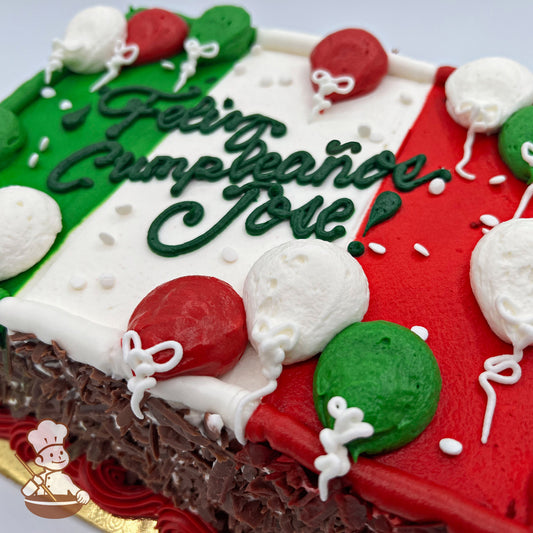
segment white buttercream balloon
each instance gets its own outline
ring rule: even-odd
[[[63,64],[74,72],[87,74],[103,71],[106,67],[106,62],[114,56],[117,44],[125,41],[127,33],[127,21],[122,12],[115,8],[106,6],[95,6],[84,10],[75,15],[68,25],[63,40],[54,40],[52,54],[45,74],[48,82],[53,71],[62,69]]]
[[[470,275],[473,292],[488,323],[493,331],[503,340],[522,350],[532,342],[522,325],[533,318],[533,219],[523,219],[517,218],[498,224],[479,241],[472,254]]]
[[[51,197],[44,193],[31,188],[16,186],[0,188],[0,280],[8,279],[34,266],[50,249],[62,227],[60,210],[58,205]]]
[[[499,129],[511,114],[523,107],[533,103],[533,73],[526,67],[510,59],[495,57],[490,57],[473,61],[465,64],[453,72],[446,81],[445,90],[447,99],[446,104],[449,113],[454,120],[466,128],[472,127],[475,132],[493,133]]]
[[[254,264],[245,282],[243,299],[247,315],[247,324],[251,342],[258,351],[262,336],[266,329],[284,331],[292,338],[294,346],[285,351],[284,365],[306,359],[320,352],[336,334],[349,325],[362,319],[368,307],[369,297],[368,283],[363,270],[357,261],[346,251],[333,244],[318,240],[301,240],[286,243],[267,252]]]
[[[487,402],[481,440],[485,444],[489,436],[496,403],[496,393],[491,382],[510,385],[515,383],[520,379],[522,371],[520,365],[524,349],[533,343],[533,219],[513,218],[494,227],[479,241],[472,254],[470,275],[472,288],[481,309],[492,330],[503,340],[513,345],[512,353],[490,357],[484,361],[484,370],[479,377],[479,383],[487,395]]]
[[[362,319],[368,308],[369,298],[368,282],[361,266],[348,252],[328,242],[317,240],[299,240],[283,244],[267,252],[254,264],[245,281],[243,297],[247,318],[247,325],[249,338],[261,361],[263,375],[269,380],[265,386],[244,396],[239,402],[235,411],[235,435],[240,443],[245,443],[245,421],[244,412],[247,405],[274,391],[277,387],[277,380],[282,372],[282,365],[305,360],[322,351],[332,338],[347,326]]]

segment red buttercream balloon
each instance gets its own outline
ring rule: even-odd
[[[245,349],[248,341],[244,306],[241,298],[229,284],[216,278],[203,276],[186,276],[162,284],[148,294],[135,309],[127,327],[137,332],[141,339],[143,349],[147,349],[161,342],[172,340],[179,342],[184,350],[181,362],[173,369],[162,374],[154,374],[155,379],[167,379],[180,375],[202,375],[219,376],[230,370],[239,360]],[[153,358],[156,363],[162,363],[169,360],[173,354],[172,350],[165,350],[154,354]]]
[[[143,10],[137,13],[128,21],[127,32],[127,44],[137,44],[139,48],[139,54],[135,64],[142,64],[152,62],[176,55],[183,49],[183,43],[189,30],[185,21],[177,15],[163,9],[155,8]]]
[[[377,87],[387,72],[388,66],[388,56],[379,41],[370,33],[361,29],[344,29],[325,37],[313,50],[310,57],[312,71],[325,70],[333,77],[350,75],[355,81],[355,87],[347,94],[330,93],[326,98],[332,102],[338,101],[371,92]],[[313,83],[315,91],[319,88]]]

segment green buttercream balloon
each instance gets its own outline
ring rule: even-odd
[[[26,134],[17,117],[14,113],[7,109],[0,106],[0,169],[6,167],[19,150],[23,147],[26,142]]]
[[[334,420],[329,414],[327,408],[328,401],[335,396],[341,396],[347,401],[348,407],[358,407],[364,412],[364,421],[370,423],[375,429],[372,437],[352,441],[348,447],[355,461],[362,452],[373,454],[397,448],[411,441],[423,431],[432,419],[437,407],[441,386],[440,372],[432,352],[423,340],[408,329],[396,324],[384,321],[354,323],[338,334],[326,347],[320,357],[314,376],[314,402],[319,418],[325,427],[333,428]]]
[[[505,122],[500,132],[498,141],[500,155],[510,169],[514,176],[523,181],[530,182],[533,180],[533,176],[532,167],[522,158],[521,149],[524,142],[533,142],[533,106],[528,106],[517,111]]]
[[[199,18],[192,22],[190,29],[189,37],[195,37],[202,45],[214,41],[219,44],[220,49],[215,61],[227,61],[237,59],[246,53],[255,38],[255,31],[251,26],[251,20],[249,15],[243,8],[232,6],[217,6],[208,10]]]

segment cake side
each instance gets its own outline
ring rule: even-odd
[[[140,421],[133,416],[129,404],[129,393],[122,382],[111,379],[87,365],[71,362],[61,347],[46,345],[27,335],[12,335],[3,356],[2,373],[2,404],[10,407],[14,417],[22,418],[30,414],[38,419],[53,419],[68,425],[70,433],[69,453],[73,458],[83,453],[90,462],[97,464],[114,457],[128,471],[136,473],[143,482],[155,492],[166,497],[179,508],[192,511],[220,531],[359,531],[369,528],[374,531],[388,531],[400,519],[382,512],[350,493],[347,482],[336,482],[337,497],[326,502],[320,501],[316,484],[316,475],[288,457],[262,444],[249,444],[243,448],[225,428],[214,430],[207,413],[200,424],[186,421],[192,416],[187,408],[179,410],[155,398],[145,398],[150,417]],[[443,527],[427,524],[411,526],[413,531],[444,531]],[[114,511],[123,516],[128,516],[128,509]],[[95,491],[98,499],[97,488],[87,485],[88,493]],[[148,507],[144,516],[149,517],[151,513]],[[142,499],[134,505],[143,505]]]

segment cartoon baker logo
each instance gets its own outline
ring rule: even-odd
[[[45,518],[62,518],[71,516],[79,511],[83,505],[89,502],[89,494],[76,486],[68,475],[62,472],[70,462],[70,458],[64,446],[64,441],[68,433],[68,429],[64,424],[56,423],[51,420],[42,420],[36,429],[29,432],[27,438],[34,449],[37,456],[35,460],[36,465],[43,468],[42,472],[36,473],[17,456],[32,477],[24,486],[21,491],[25,497],[25,504],[32,513]]]

